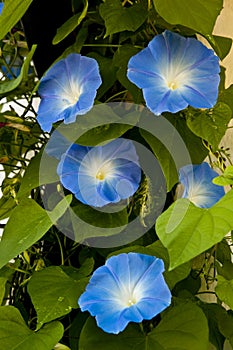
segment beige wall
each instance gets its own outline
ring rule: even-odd
[[[224,0],[224,7],[219,16],[216,22],[214,30],[214,34],[219,35],[225,36],[229,37],[233,39],[233,0]],[[226,88],[233,83],[233,46],[230,52],[224,60],[223,59],[222,64],[226,69]],[[225,147],[229,147],[232,161],[233,161],[233,129],[228,129],[221,143]],[[233,126],[233,118],[229,125],[229,126]]]
[[[217,19],[213,34],[218,35],[229,37],[233,39],[233,0],[224,0],[224,6],[221,12],[219,17]],[[233,49],[232,47],[230,52],[227,56],[222,62],[222,65],[227,68],[226,69],[226,87],[233,83]]]

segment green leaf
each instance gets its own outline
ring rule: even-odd
[[[86,16],[88,8],[88,0],[83,0],[84,4],[84,7],[82,12],[76,14],[67,20],[61,27],[57,29],[57,32],[52,42],[54,45],[59,43],[60,42],[70,34],[82,21]]]
[[[12,306],[2,306],[0,309],[0,341],[2,349],[17,350],[51,350],[62,337],[63,335],[63,325],[59,322],[53,322],[45,326],[37,332],[30,330],[26,325],[18,309]]]
[[[11,197],[7,198],[4,196],[3,195],[0,199],[0,220],[2,220],[9,217],[10,214],[13,209],[16,205],[16,201]]]
[[[28,291],[37,314],[37,329],[41,327],[45,323],[52,321],[71,312],[72,308],[78,308],[77,302],[80,295],[83,293],[88,282],[88,278],[84,278],[77,280],[70,277],[58,266],[51,266],[34,273],[28,284]]]
[[[97,99],[100,99],[108,90],[108,89],[112,87],[116,80],[116,68],[113,63],[113,59],[106,57],[104,57],[95,52],[92,52],[88,54],[88,56],[93,58],[97,61],[99,65],[100,73],[102,79],[102,83],[98,90],[97,95]]]
[[[101,16],[105,22],[106,31],[105,38],[109,35],[127,30],[128,31],[135,31],[143,24],[146,19],[148,14],[146,5],[148,1],[141,1],[129,7],[123,7],[119,0],[107,0],[102,4],[101,4],[99,8],[99,12]]]
[[[208,321],[209,329],[209,337],[210,341],[216,348],[216,350],[222,350],[225,339],[222,332],[221,333],[219,325],[221,320],[225,320],[227,316],[226,310],[220,305],[212,303],[200,303],[200,305],[205,314]]]
[[[29,66],[31,62],[33,55],[36,49],[36,45],[33,45],[30,52],[28,53],[27,57],[24,62],[19,75],[16,79],[13,79],[9,81],[4,82],[4,81],[0,83],[0,95],[5,95],[10,92],[16,89],[24,79],[27,79],[28,72]],[[1,23],[0,21],[0,25],[1,27]]]
[[[221,332],[229,341],[232,347],[233,347],[233,317],[232,312],[231,312],[226,313],[225,311],[225,315],[221,315],[220,319],[218,321],[218,325]]]
[[[203,144],[203,143],[202,139],[193,133],[187,125],[185,118],[182,115],[182,111],[181,114],[176,115],[169,113],[165,113],[164,115],[169,122],[175,127],[177,131],[180,135],[189,153],[191,160],[193,164],[198,164],[202,162],[207,156],[208,154],[208,150]]]
[[[227,238],[225,238],[218,244],[217,249],[216,256],[216,260],[222,264],[224,264],[226,262],[231,262],[231,254],[232,256],[231,246]]]
[[[233,112],[233,97],[232,99],[233,93],[233,84],[231,85],[226,89],[222,90],[219,92],[219,96],[218,101],[221,102],[225,103],[226,104],[231,108],[232,114]]]
[[[149,145],[158,160],[160,165],[162,168],[164,175],[166,179],[167,191],[169,192],[172,188],[178,181],[178,177],[177,170],[175,163],[170,153],[164,144],[157,138],[151,134],[144,130],[140,129],[140,133]]]
[[[224,186],[229,185],[233,185],[233,165],[229,166],[225,169],[223,174],[213,179],[212,181],[214,184]]]
[[[43,209],[33,200],[28,198],[21,201],[17,207],[13,211],[5,227],[2,238],[0,242],[0,268],[6,264],[10,260],[38,241],[61,216],[62,216],[69,206],[72,196],[67,196],[55,207],[53,211],[48,212]]]
[[[168,249],[170,260],[170,270],[190,260],[222,240],[227,233],[233,228],[233,209],[232,205],[233,195],[233,191],[229,191],[219,202],[209,209],[198,208],[187,199],[179,199],[168,208],[165,212],[161,214],[156,223],[156,232],[164,246]]]
[[[82,312],[81,312],[77,314],[73,320],[71,325],[69,329],[69,344],[71,349],[74,350],[80,350],[79,347],[78,340],[80,336],[81,331],[88,317],[88,313]]]
[[[188,0],[153,0],[154,5],[156,10],[160,16],[164,18],[168,23],[173,24],[179,24],[185,26],[203,34],[211,34],[217,17],[219,14],[223,6],[223,0]]]
[[[199,159],[203,160],[208,152],[205,150],[201,144],[201,139],[195,136],[187,127],[184,118],[181,114],[176,116],[169,114],[165,114],[166,119],[164,116],[154,118],[153,114],[146,115],[144,110],[141,120],[144,118],[143,124],[148,128],[143,127],[144,130],[139,132],[147,142],[156,156],[164,173],[167,183],[167,190],[170,191],[174,184],[178,182],[178,171],[181,167],[191,163],[195,160]],[[150,117],[154,119],[150,122]],[[144,131],[145,129],[150,132]]]
[[[227,56],[230,51],[232,44],[232,40],[231,38],[213,35],[206,35],[206,38],[212,46],[218,57],[222,60]]]
[[[139,326],[134,324],[130,324],[125,331],[117,335],[117,336],[105,333],[101,329],[97,327],[93,318],[88,319],[81,333],[79,345],[79,350],[91,350],[95,348],[98,348],[102,350],[116,350],[120,349],[125,350],[166,350],[185,350],[189,349],[196,350],[207,350],[208,344],[208,328],[207,321],[201,309],[193,303],[189,302],[169,308],[166,312],[165,312],[159,325],[146,335],[141,332]]]
[[[6,35],[13,27],[22,17],[25,12],[32,2],[34,0],[7,0],[4,2],[4,6],[0,19],[0,40],[4,38]]]
[[[90,275],[93,270],[95,262],[93,258],[87,258],[81,266],[79,269],[78,267],[78,269],[71,266],[61,266],[62,270],[69,276],[73,279],[75,280],[79,280]]]
[[[5,287],[7,280],[7,278],[5,277],[0,277],[0,305],[2,304],[5,294]]]
[[[82,145],[93,146],[103,144],[105,140],[106,141],[113,140],[121,136],[127,131],[133,127],[133,125],[137,123],[137,116],[134,114],[126,116],[129,118],[125,119],[125,125],[124,123],[120,124],[120,123],[105,124],[105,125],[94,128],[88,131],[84,134],[76,141],[77,143]],[[129,124],[126,124],[128,120]],[[130,124],[130,120],[132,121]]]
[[[58,343],[58,345],[57,343],[55,349],[58,350],[72,350],[70,348],[63,344]]]
[[[188,349],[197,350],[207,350],[209,342],[208,337],[208,327],[207,320],[204,314],[200,308],[191,302],[185,302],[180,304],[176,305],[168,310],[167,311],[158,326],[152,331],[153,335],[153,339],[157,341],[161,345],[161,349],[171,350],[174,349],[184,350]],[[155,349],[152,346],[151,349]]]
[[[79,122],[75,124],[69,124],[59,127],[59,132],[65,137],[72,143],[75,142],[82,145],[89,146],[94,146],[102,144],[107,141],[120,137],[124,133],[135,125],[137,124],[140,114],[135,108],[133,104],[128,106],[132,108],[127,111],[118,104],[115,104],[110,106],[106,104],[98,104],[89,112],[83,116],[79,116]],[[44,164],[44,172],[48,171],[48,163],[43,161]]]
[[[218,274],[217,281],[218,281],[215,291],[219,299],[226,304],[232,309],[233,309],[233,279],[231,280],[225,279],[223,276],[219,275]]]
[[[117,78],[119,81],[132,95],[135,103],[140,104],[143,100],[142,93],[140,89],[136,87],[136,85],[130,82],[126,75],[127,72],[128,62],[131,57],[139,52],[139,49],[138,49],[131,45],[126,44],[121,47],[116,51],[114,55],[113,60],[114,65],[118,68],[117,73]]]
[[[99,227],[101,232],[101,228],[112,228],[127,224],[128,220],[128,216],[127,211],[125,208],[123,210],[111,213],[102,212],[81,203],[79,203],[74,207],[72,208],[74,212],[79,218],[85,222],[89,223],[89,225],[93,225],[96,229],[97,232]],[[101,233],[104,235],[104,232]]]
[[[217,271],[218,275],[220,275],[224,277],[224,278],[228,280],[232,280],[233,278],[233,263],[230,261],[225,261],[224,263],[220,265],[221,264],[216,263]]]
[[[228,127],[228,124],[232,116],[232,112],[229,106],[226,103],[218,102],[213,109],[208,110],[196,111],[192,110],[187,113],[187,126],[191,129],[193,133],[207,141],[212,146],[214,151],[218,148],[218,146]]]
[[[82,242],[89,238],[104,237],[110,237],[122,231],[126,226],[128,222],[128,217],[127,208],[121,209],[123,208],[119,207],[119,211],[111,213],[103,212],[97,210],[81,203],[75,206],[69,211],[70,217],[66,221],[58,223],[62,229],[66,230],[67,225],[67,221],[72,223],[73,229],[75,236],[75,241]]]
[[[40,185],[47,184],[59,181],[59,178],[56,171],[58,163],[58,160],[53,157],[48,156],[46,152],[45,153],[43,148],[42,151],[32,158],[28,166],[22,179],[20,188],[17,194],[17,198],[19,199],[26,196],[28,197],[30,194],[32,189],[39,187]],[[49,171],[45,164],[48,165],[49,163]]]
[[[191,273],[184,279],[178,282],[173,290],[173,295],[182,298],[187,298],[187,295],[191,293],[191,295],[195,296],[199,290],[201,286],[201,278],[192,270],[191,269]],[[171,273],[177,269],[180,267],[178,267],[172,271],[170,271]]]

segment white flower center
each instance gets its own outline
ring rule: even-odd
[[[96,175],[96,177],[97,179],[102,181],[102,179],[103,181],[105,177],[105,173],[101,171],[98,171]]]
[[[112,175],[113,171],[113,170],[111,162],[107,162],[96,171],[95,176],[96,179],[102,181],[108,177],[108,176]]]
[[[133,299],[129,299],[127,305],[128,306],[130,307],[131,306],[137,303],[136,299],[134,297]]]
[[[188,199],[193,203],[198,206],[202,205],[206,200],[208,196],[207,192],[206,194],[206,189],[201,184],[197,184],[197,185],[191,187],[188,192]]]
[[[131,286],[122,286],[122,289],[120,295],[118,293],[117,297],[118,301],[122,307],[130,307],[138,303],[142,297],[142,294],[138,285],[134,286],[129,285]]]
[[[72,92],[69,96],[68,100],[71,106],[72,105],[73,105],[77,103],[79,99],[81,93],[80,91],[76,89],[76,91],[72,91]]]
[[[65,102],[68,107],[71,106],[75,105],[77,103],[82,92],[82,91],[81,87],[76,84],[75,84],[71,82],[69,87],[67,87],[67,89],[65,93],[64,93],[62,97],[64,102]]]
[[[192,73],[187,70],[182,68],[180,65],[176,64],[171,64],[167,72],[164,72],[164,76],[165,82],[168,88],[173,91],[189,83],[192,77]]]
[[[179,83],[175,81],[170,81],[172,82],[168,82],[167,84],[170,89],[173,90],[177,89],[179,87]]]

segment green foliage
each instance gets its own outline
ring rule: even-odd
[[[95,52],[90,52],[89,57],[96,59],[99,65],[100,72],[102,80],[102,84],[98,90],[97,98],[100,98],[112,87],[116,80],[116,68],[114,64],[113,60],[107,57],[104,57]]]
[[[5,286],[7,282],[7,278],[5,277],[0,277],[0,305],[2,304],[5,294]]]
[[[59,28],[58,27],[57,32],[52,42],[54,45],[59,43],[60,42],[72,32],[82,21],[85,17],[87,13],[88,7],[88,1],[86,0],[84,0],[84,7],[82,12],[80,13],[78,13],[73,16],[68,20]]]
[[[225,340],[224,333],[221,332],[221,325],[227,318],[227,314],[225,309],[220,305],[212,303],[201,303],[200,305],[206,316],[208,321],[209,327],[209,332],[210,330],[209,336],[210,342],[215,346],[217,350],[219,349],[219,350],[223,349],[224,344]]]
[[[233,228],[232,203],[233,195],[233,191],[230,191],[217,203],[209,209],[198,208],[187,199],[179,199],[164,212],[158,219],[156,223],[156,232],[164,246],[168,249],[170,260],[170,269],[172,269],[200,254],[222,240],[227,233]]]
[[[231,85],[226,89],[220,90],[219,95],[219,101],[222,102],[223,102],[228,105],[231,109],[232,112],[233,110],[233,102],[231,97],[233,92],[233,85]]]
[[[6,226],[0,244],[0,267],[4,266],[9,260],[15,257],[43,237],[43,236],[49,229],[64,213],[67,209],[71,201],[71,196],[63,199],[50,213],[41,208],[34,200],[28,198],[21,201],[18,206],[14,209]],[[26,216],[28,220],[25,220]],[[17,223],[17,226],[14,224]]]
[[[123,46],[118,48],[114,55],[113,60],[114,65],[117,67],[117,72],[116,74],[117,78],[122,85],[129,91],[133,98],[134,102],[138,104],[142,102],[142,95],[140,90],[133,84],[132,84],[126,76],[127,66],[129,60],[131,56],[132,56],[139,52],[139,50],[133,46],[131,45],[125,45]]]
[[[27,56],[26,60],[24,62],[19,76],[15,79],[9,81],[3,82],[0,83],[0,97],[1,95],[5,96],[5,95],[19,87],[19,86],[25,78],[26,81],[28,74],[29,66],[31,62],[33,55],[36,49],[36,45],[33,45],[31,50]]]
[[[160,0],[153,0],[155,8],[159,15],[165,19],[168,23],[175,24],[179,24],[185,26],[205,35],[206,34],[211,34],[217,17],[222,9],[223,4],[223,0],[214,0],[210,1],[206,0],[191,0],[188,2],[185,0],[170,0],[166,1]]]
[[[3,233],[0,243],[0,323],[0,350],[66,350],[132,350],[207,350],[210,342],[217,350],[223,350],[226,339],[233,346],[233,261],[232,256],[233,204],[233,190],[229,191],[219,202],[209,209],[200,209],[186,199],[176,199],[179,168],[189,163],[200,164],[209,156],[210,162],[220,173],[212,183],[229,188],[233,185],[233,167],[228,148],[219,147],[233,115],[233,85],[225,88],[225,72],[222,68],[218,100],[212,109],[195,109],[191,107],[174,114],[166,112],[161,116],[147,115],[142,91],[126,77],[129,59],[147,46],[154,36],[167,29],[187,37],[199,34],[206,38],[221,61],[229,53],[232,43],[231,38],[213,34],[213,27],[223,5],[223,0],[97,0],[67,0],[67,5],[72,11],[71,17],[55,25],[54,20],[61,17],[60,8],[54,8],[54,18],[48,18],[52,35],[49,43],[41,44],[40,39],[51,35],[44,30],[45,24],[42,19],[35,37],[27,43],[28,33],[24,33],[24,15],[30,5],[40,8],[40,1],[24,0],[5,0],[0,22],[0,69],[9,72],[15,58],[22,57],[21,73],[13,78],[3,74],[0,78],[0,161],[4,178],[1,184],[0,220],[9,219],[0,223]],[[117,212],[106,212],[83,204],[62,187],[57,174],[58,160],[44,152],[50,136],[42,131],[37,123],[34,99],[38,97],[39,78],[36,74],[37,62],[40,58],[47,67],[51,66],[50,45],[56,61],[74,52],[93,58],[98,62],[102,83],[97,92],[94,108],[84,115],[77,116],[77,123],[65,125],[59,122],[53,125],[67,140],[87,146],[94,146],[119,137],[128,138],[140,143],[158,161],[166,180],[167,189],[155,194],[143,176],[137,195],[113,208]],[[98,327],[94,318],[79,309],[78,299],[85,289],[93,271],[104,264],[108,257],[126,252],[135,252],[156,256],[164,261],[164,277],[173,297],[169,307],[151,320],[145,320],[139,325],[131,322],[122,333],[115,335],[105,333]],[[136,234],[125,229],[135,218],[139,218],[139,225],[145,234],[124,246],[120,238],[117,246],[108,248],[98,247],[98,242]],[[163,213],[150,225],[147,219],[164,200]],[[121,115],[121,102],[127,102],[124,115]],[[70,40],[72,46],[67,46],[65,38]],[[201,297],[207,297],[208,302],[203,302]],[[12,60],[6,62],[7,54]],[[210,295],[218,301],[213,303]],[[47,14],[45,2],[43,10]],[[97,247],[90,245],[97,242]]]
[[[18,309],[12,306],[2,306],[0,309],[0,333],[1,345],[2,349],[29,350],[33,349],[38,350],[50,350],[61,338],[63,334],[63,327],[61,323],[56,321],[48,324],[43,327],[43,328],[36,332],[29,329],[26,325]]]
[[[25,12],[32,2],[32,0],[6,0],[4,3],[4,7],[0,20],[0,39],[3,39],[6,35],[13,27],[22,17]]]
[[[11,197],[7,198],[3,196],[3,197],[0,198],[0,220],[2,220],[8,217],[9,217],[10,214],[12,209],[14,208],[16,204],[15,200]]]
[[[33,274],[28,285],[28,291],[31,298],[37,314],[37,330],[44,324],[54,320],[71,312],[72,308],[78,308],[77,302],[78,298],[84,290],[88,280],[87,278],[75,279],[68,276],[59,266],[51,266]]]
[[[207,149],[203,144],[203,140],[190,130],[190,129],[187,125],[186,119],[185,119],[183,114],[181,111],[180,116],[178,113],[177,117],[175,117],[171,114],[166,113],[166,118],[175,128],[178,132],[182,139],[187,149],[193,164],[198,164],[202,162],[206,158],[208,154],[208,150]]]
[[[58,162],[56,159],[47,155],[46,152],[39,152],[36,156],[32,158],[26,170],[16,197],[21,198],[30,195],[31,191],[36,188],[44,184],[48,184],[50,183],[57,182],[59,179],[56,173],[56,170]],[[40,168],[41,164],[41,158],[43,154],[43,162],[49,164],[49,171],[44,172],[44,168]]]
[[[231,312],[226,313],[226,311],[224,315],[224,316],[221,317],[218,324],[219,324],[219,328],[221,332],[229,341],[231,346],[233,346],[233,333],[232,329],[233,325],[233,317]]]
[[[232,40],[231,38],[213,35],[206,35],[206,39],[208,40],[219,58],[222,60],[227,56],[232,46]]]
[[[141,129],[140,133],[150,146],[152,150],[159,162],[162,168],[164,175],[166,179],[167,189],[167,191],[170,191],[174,185],[178,182],[178,178],[176,166],[174,160],[164,144],[158,139],[153,136],[149,133]]]
[[[164,313],[161,321],[156,328],[152,329],[148,334],[142,333],[139,327],[134,324],[130,324],[127,328],[125,332],[121,333],[117,336],[107,334],[101,331],[96,325],[94,320],[89,318],[86,323],[81,334],[79,348],[83,350],[90,350],[94,348],[98,345],[102,350],[118,349],[131,350],[129,349],[142,350],[166,349],[169,350],[174,349],[174,338],[176,348],[181,349],[206,350],[208,345],[208,330],[207,321],[201,309],[193,303],[189,302],[176,305]]]
[[[213,151],[217,150],[219,144],[227,129],[229,121],[231,120],[232,114],[230,107],[226,104],[219,102],[214,108],[210,110],[196,111],[187,113],[187,126],[191,129],[193,133],[207,141],[212,147]]]
[[[221,301],[225,303],[232,309],[233,307],[233,279],[231,280],[226,279],[222,276],[218,276],[217,281],[218,279],[218,283],[215,290],[218,297]]]
[[[147,17],[147,1],[143,1],[136,3],[132,6],[128,8],[123,6],[119,0],[107,0],[102,4],[101,4],[99,9],[101,17],[105,20],[106,32],[105,37],[112,34],[120,32],[125,31],[125,30],[134,32],[143,24]]]
[[[213,183],[217,185],[224,186],[229,185],[233,185],[233,167],[232,165],[227,167],[226,168],[223,173],[223,174],[213,179]]]

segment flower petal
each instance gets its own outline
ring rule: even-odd
[[[179,179],[184,188],[182,198],[187,198],[197,206],[203,208],[209,208],[219,201],[221,197],[225,194],[224,188],[220,186],[213,184],[212,179],[219,174],[211,168],[208,163],[205,162],[199,165],[187,165],[181,168],[179,172]]]
[[[108,204],[111,201],[101,195],[98,189],[99,182],[93,177],[86,174],[84,174],[78,176],[78,187],[79,189],[75,193],[76,198],[83,202],[85,204],[95,207],[101,207]]]
[[[203,79],[194,78],[190,84],[186,86],[182,89],[180,89],[180,93],[187,102],[189,104],[196,108],[210,108],[216,103],[218,95],[218,90],[216,90],[215,86],[219,84],[220,79],[219,75],[212,75],[214,76],[205,77],[207,78]]]
[[[78,175],[79,168],[83,158],[88,151],[88,147],[83,147],[76,144],[73,144],[68,150],[65,154],[63,154],[57,168],[57,172],[60,177],[60,180],[64,187],[74,193],[79,192]]]
[[[187,107],[189,105],[188,104],[184,99],[181,93],[178,89],[173,91],[166,89],[147,88],[149,89],[144,89],[143,92],[144,97],[148,104],[148,107],[154,114],[159,115],[163,112],[168,111],[174,113],[175,113]]]

